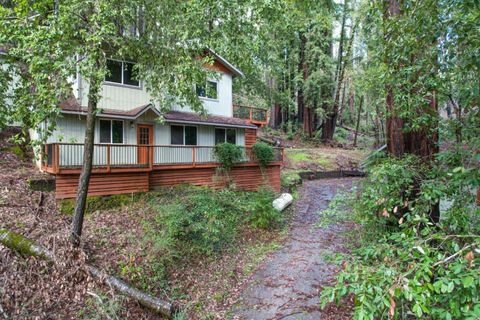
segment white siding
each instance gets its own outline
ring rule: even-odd
[[[56,128],[52,134],[47,140],[47,142],[55,142],[78,143],[83,143],[85,135],[85,117],[81,116],[64,114],[57,119],[56,124]]]
[[[134,88],[126,86],[111,84],[102,84],[102,97],[99,103],[99,108],[123,110],[130,110],[151,102],[151,96],[146,90],[144,84],[139,88]],[[232,75],[220,72],[218,81],[218,99],[214,99],[200,98],[204,106],[209,114],[233,117],[233,112],[232,103],[233,99],[232,92]],[[80,77],[74,83],[73,87],[76,96],[79,97],[79,103],[85,107],[87,106],[88,82]],[[178,106],[173,106],[172,109],[178,111],[191,112],[192,110],[188,107],[182,108]]]
[[[124,120],[124,141],[123,145],[137,145],[137,124],[153,124],[154,128],[154,145],[161,146],[170,146],[170,124],[162,124],[155,121],[155,116],[152,112],[143,116],[137,121]],[[85,116],[65,115],[57,120],[57,127],[54,133],[48,140],[48,142],[72,142],[83,143],[85,132]],[[192,163],[192,148],[188,147],[177,146],[175,147],[156,147],[154,153],[154,162],[158,164],[179,163]],[[120,145],[110,145],[110,159],[112,165],[119,164],[137,164],[137,148],[134,146],[124,146]],[[83,156],[83,146],[75,145],[60,145],[60,165],[81,165]],[[215,128],[222,126],[211,126],[197,125],[197,146],[214,146],[215,136]],[[107,145],[95,145],[94,154],[93,165],[105,165],[107,161]],[[212,148],[196,148],[196,162],[213,162]],[[237,144],[241,146],[245,146],[245,138],[244,129],[237,128]],[[95,131],[95,143],[99,144],[99,123],[100,119],[97,119]]]
[[[57,127],[53,134],[48,138],[48,142],[68,142],[83,143],[85,135],[85,117],[81,116],[65,114],[57,119]],[[153,112],[140,117],[137,121],[124,120],[124,144],[136,144],[137,135],[136,128],[136,124],[154,124],[154,145],[170,145],[170,124],[166,123],[162,124],[156,121]],[[220,128],[223,126],[213,126],[197,125],[197,144],[200,146],[213,146],[215,137],[215,128]],[[244,129],[237,127],[237,144],[241,146],[245,146],[245,138]],[[97,120],[95,131],[95,143],[99,143],[99,119]]]
[[[204,106],[209,114],[219,115],[229,117],[233,117],[233,109],[232,105],[233,101],[232,88],[232,75],[224,73],[220,73],[219,79],[211,79],[218,83],[217,88],[218,95],[218,99],[200,98]],[[192,111],[189,107],[182,108],[178,106],[174,106],[172,109],[177,111],[192,112]]]

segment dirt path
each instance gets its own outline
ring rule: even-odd
[[[338,308],[333,307],[323,311],[319,309],[319,293],[322,287],[331,280],[336,271],[337,265],[326,262],[324,257],[326,252],[341,252],[345,250],[344,245],[345,240],[340,232],[353,228],[353,224],[347,222],[320,228],[315,226],[320,217],[317,213],[327,208],[329,202],[339,189],[351,188],[354,178],[317,180],[305,182],[300,191],[300,197],[296,202],[294,219],[291,226],[288,237],[281,249],[272,254],[263,266],[253,275],[249,284],[242,294],[239,302],[232,311],[233,319],[276,319],[349,319],[350,306]]]

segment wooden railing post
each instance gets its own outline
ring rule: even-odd
[[[111,170],[110,163],[111,165],[111,158],[110,160],[111,154],[110,156],[111,152],[110,145],[107,145],[107,172],[110,172]]]
[[[60,170],[59,169],[60,165],[59,161],[60,157],[59,152],[59,145],[56,143],[54,146],[55,152],[54,150],[55,156],[55,171],[57,174]]]
[[[194,168],[196,165],[196,148],[194,147],[192,147],[192,164]]]
[[[43,150],[40,155],[41,159],[42,170],[45,170],[48,166],[48,153],[47,155],[48,149],[47,144],[44,144],[42,150],[43,148]]]
[[[150,170],[154,169],[153,168],[153,164],[154,158],[153,153],[154,149],[153,151],[153,145],[149,145],[148,147],[149,165]]]
[[[285,154],[285,150],[283,147],[281,150],[282,160],[282,164],[284,164]]]

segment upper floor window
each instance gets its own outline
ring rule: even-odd
[[[174,145],[197,145],[197,127],[193,126],[171,125],[171,144]]]
[[[218,144],[227,142],[232,144],[236,144],[236,129],[228,128],[230,129],[220,128],[215,128],[215,145]]]
[[[123,128],[124,122],[120,120],[100,120],[100,143],[123,143]]]
[[[196,87],[196,91],[198,96],[201,97],[213,99],[218,99],[218,83],[215,81],[208,80],[205,85],[201,85],[197,84]]]
[[[134,63],[119,61],[117,60],[107,59],[107,64],[108,73],[105,78],[105,81],[109,82],[138,87],[140,87],[140,82],[134,77],[133,72]]]

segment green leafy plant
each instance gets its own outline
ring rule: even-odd
[[[236,145],[229,143],[222,143],[218,144],[214,147],[213,154],[215,159],[219,162],[220,166],[216,172],[225,174],[227,185],[231,183],[230,175],[229,174],[232,168],[235,164],[240,162],[243,158],[244,154],[242,148]]]
[[[241,147],[230,143],[222,143],[216,145],[214,149],[214,156],[215,158],[225,170],[229,170],[237,163],[241,161],[243,157],[243,153]]]
[[[252,150],[256,160],[260,165],[260,166],[264,168],[268,165],[267,164],[271,162],[275,159],[275,155],[274,150],[272,146],[263,142],[257,142],[253,145]]]
[[[419,158],[409,156],[402,159],[386,158],[368,169],[369,175],[362,188],[362,193],[339,204],[339,209],[347,206],[353,209],[355,218],[363,225],[357,236],[358,242],[351,255],[341,257],[344,267],[337,277],[337,284],[323,289],[321,298],[323,306],[332,301],[340,302],[342,297],[352,294],[355,298],[354,319],[378,319],[388,317],[398,319],[422,318],[429,319],[477,319],[480,315],[480,279],[477,274],[480,261],[480,227],[473,189],[477,188],[480,174],[477,168],[449,167],[446,162],[428,166]],[[448,206],[443,205],[440,222],[434,225],[430,219],[431,211],[439,201],[447,202]],[[441,154],[440,159],[449,155]]]
[[[172,261],[176,258],[190,254],[213,254],[222,250],[230,244],[236,235],[237,230],[246,208],[246,200],[238,197],[244,193],[227,190],[216,191],[205,188],[197,188],[196,192],[167,205],[153,205],[157,213],[154,222],[148,224],[148,237],[152,242],[157,252],[163,256],[167,263]]]
[[[253,209],[251,213],[248,218],[251,225],[256,228],[269,229],[273,228],[279,225],[282,220],[282,213],[274,209],[272,205],[272,200],[273,202],[275,194],[269,187],[263,187],[258,190],[254,197]]]

